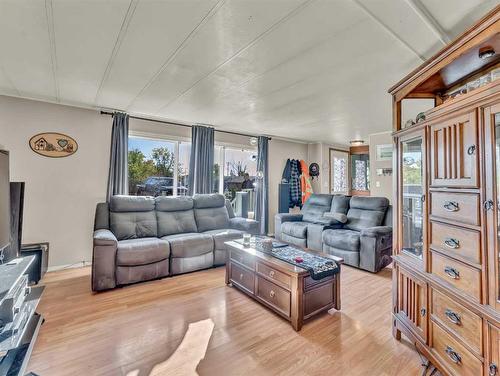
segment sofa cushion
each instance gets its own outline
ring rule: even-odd
[[[140,239],[136,239],[122,240],[118,242],[117,253],[117,265],[124,266],[130,266],[145,265],[161,261],[168,258],[170,254],[169,242],[156,238],[142,238]]]
[[[347,214],[349,208],[349,204],[351,199],[351,196],[336,194],[337,195],[333,195],[332,199],[331,208],[330,212],[334,213],[338,213]]]
[[[176,197],[167,197],[163,196],[155,198],[156,204],[156,212],[158,224],[158,236],[160,237],[173,234],[197,232],[197,228],[194,216],[193,205],[193,198],[184,196]]]
[[[193,196],[194,208],[199,209],[206,208],[225,207],[225,196],[221,194],[197,194]]]
[[[383,222],[386,211],[389,205],[389,200],[384,197],[376,197],[356,196],[351,198],[350,203],[350,208],[347,214],[348,220],[345,226],[345,228],[353,230],[360,231],[365,228],[380,226]]]
[[[329,229],[324,231],[322,235],[323,243],[331,247],[345,250],[354,251],[359,251],[360,247],[360,232],[351,230],[343,229]]]
[[[157,211],[171,212],[184,211],[188,210],[193,209],[194,205],[193,198],[186,196],[171,197],[167,196],[159,196],[155,198],[155,207]]]
[[[118,240],[142,238],[147,237],[157,237],[157,226],[156,213],[153,211],[141,212],[110,212],[110,230],[114,233]]]
[[[213,252],[214,244],[212,236],[208,234],[192,233],[185,233],[183,234],[175,234],[162,237],[162,240],[166,240],[170,245],[171,256],[180,258],[198,256],[209,252]]]
[[[306,222],[301,221],[297,222],[286,222],[282,223],[281,228],[281,232],[284,234],[295,237],[296,238],[300,238],[305,239],[307,235],[307,229],[308,223]]]
[[[111,197],[109,207],[111,212],[144,212],[151,211],[155,209],[155,201],[153,197],[145,196],[136,196],[120,195],[116,195]]]
[[[220,229],[216,230],[210,230],[203,233],[208,234],[212,236],[214,241],[214,250],[225,250],[226,248],[224,242],[232,240],[241,238],[244,233],[245,232],[240,230],[234,229]]]
[[[196,222],[197,227],[199,232],[203,232],[211,230],[229,228],[229,216],[226,208],[224,203],[222,207],[206,208],[194,209],[194,214]]]
[[[314,223],[315,221],[319,220],[323,217],[323,213],[329,211],[331,207],[332,196],[327,194],[312,194],[309,198],[304,205],[301,212],[303,216],[303,221],[310,222]]]

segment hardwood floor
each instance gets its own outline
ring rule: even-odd
[[[149,375],[154,366],[167,360],[180,344],[190,324],[210,318],[215,324],[204,359],[198,364],[197,371],[199,375],[321,375],[329,374],[346,375],[418,375],[421,370],[419,357],[407,340],[398,342],[391,336],[391,269],[374,274],[343,266],[342,287],[342,310],[331,314],[326,313],[307,323],[297,334],[288,323],[242,293],[224,284],[224,268],[218,268],[131,286],[97,294],[90,293],[90,268],[72,269],[47,274],[43,282],[47,287],[39,309],[46,321],[42,328],[28,369],[42,376],[73,375],[125,375],[142,376]]]

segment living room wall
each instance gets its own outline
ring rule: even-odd
[[[0,96],[0,149],[10,150],[11,181],[26,181],[23,243],[50,242],[49,267],[77,266],[91,262],[92,238],[95,204],[105,200],[108,171],[110,138],[112,121],[110,116],[103,116],[98,111],[4,96]],[[269,150],[270,184],[269,213],[270,225],[269,232],[273,232],[274,215],[277,211],[278,203],[278,187],[284,166],[287,158],[307,159],[307,144],[286,141],[273,138],[270,142]],[[41,132],[59,132],[72,137],[77,141],[79,148],[75,154],[65,158],[47,158],[34,153],[27,144],[31,137]],[[169,126],[159,123],[130,119],[130,130],[138,132],[166,133],[183,138],[190,138],[190,128]],[[234,145],[248,144],[248,137],[217,133],[216,142]]]

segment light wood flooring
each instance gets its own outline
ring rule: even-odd
[[[125,287],[93,295],[90,290],[90,268],[72,269],[49,273],[43,278],[46,289],[39,308],[45,319],[29,365],[29,370],[43,376],[72,375],[124,375],[145,376],[150,374],[153,367],[169,358],[181,343],[189,324],[210,318],[215,324],[205,356],[196,368],[199,375],[416,375],[421,372],[420,359],[408,341],[397,342],[391,335],[391,269],[386,269],[375,275],[343,265],[342,276],[342,310],[331,314],[326,313],[306,323],[300,332],[296,333],[288,323],[242,293],[224,284],[224,268],[217,268]]]

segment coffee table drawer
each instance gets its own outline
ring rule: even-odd
[[[257,272],[261,275],[266,277],[276,282],[283,287],[290,289],[291,283],[291,277],[288,275],[266,265],[260,262],[257,262],[256,267]]]
[[[460,338],[479,354],[482,355],[482,319],[477,315],[470,311],[462,305],[455,302],[443,294],[433,289],[432,294],[432,318],[440,321],[443,326]]]
[[[432,325],[432,345],[433,351],[443,362],[451,372],[454,375],[473,376],[482,375],[482,362],[464,347],[460,342],[455,339],[437,324],[433,322]]]
[[[255,269],[255,259],[253,256],[240,251],[233,248],[232,250],[231,248],[231,254],[230,258],[235,261],[248,267],[253,270]]]
[[[255,277],[253,273],[245,269],[234,263],[231,263],[231,281],[245,290],[253,294],[254,292],[255,281]]]
[[[431,222],[430,230],[431,238],[431,246],[435,248],[441,249],[452,256],[456,256],[460,257],[466,261],[476,264],[481,264],[481,256],[480,233],[476,231],[432,221]]]
[[[473,297],[478,301],[480,300],[481,284],[481,274],[480,270],[459,262],[453,259],[433,251],[431,256],[432,264],[432,273],[457,288]]]
[[[277,311],[281,313],[287,317],[290,317],[291,297],[290,292],[284,289],[260,276],[257,276],[257,287],[256,296],[271,306]]]

